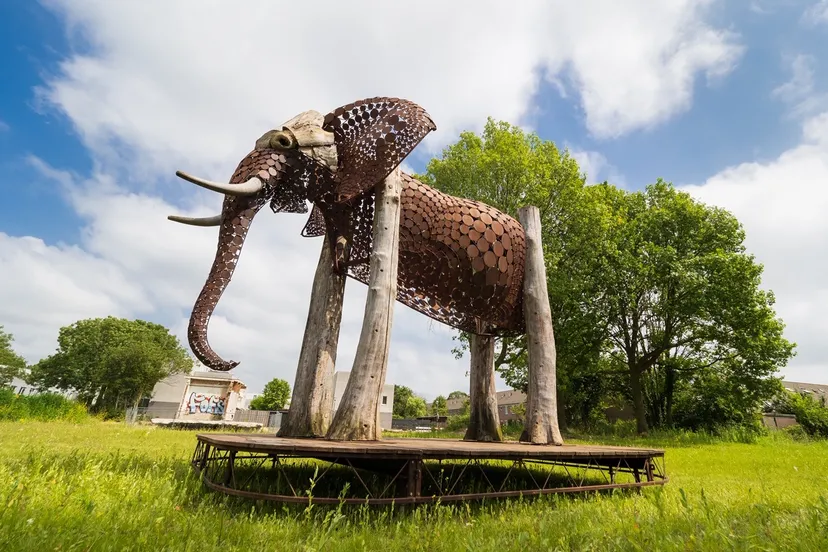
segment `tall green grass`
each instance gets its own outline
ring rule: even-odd
[[[194,432],[171,431],[113,423],[0,422],[0,551],[59,550],[284,551],[305,550],[461,551],[610,550],[828,550],[828,442],[797,442],[780,433],[757,438],[753,443],[718,441],[666,445],[666,468],[671,480],[665,487],[632,492],[546,497],[535,499],[434,506],[406,509],[355,507],[285,506],[235,499],[205,490],[193,474],[188,463],[196,441]],[[660,447],[665,443],[641,438],[634,444]]]
[[[9,388],[0,388],[0,421],[16,421],[33,420],[42,421],[63,420],[77,423],[92,420],[84,406],[59,394],[47,393],[32,395],[17,395]]]

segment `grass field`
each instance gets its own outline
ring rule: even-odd
[[[692,437],[629,440],[627,444],[666,447],[666,470],[671,480],[665,487],[644,489],[640,494],[554,496],[482,505],[431,506],[405,511],[363,508],[283,507],[227,498],[204,490],[187,465],[196,440],[193,432],[123,426],[117,423],[0,422],[0,551],[39,550],[188,550],[195,551],[389,550],[512,551],[563,550],[828,550],[828,442],[796,442],[783,435],[763,437],[753,444],[730,443]]]

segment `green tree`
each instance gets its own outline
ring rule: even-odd
[[[157,382],[172,374],[189,372],[193,365],[192,359],[176,338],[163,326],[145,321],[109,317],[82,320],[59,330],[57,352],[31,367],[30,382],[41,388],[53,388],[75,392],[83,403],[94,411],[115,410],[134,404],[151,392]]]
[[[4,326],[0,325],[0,387],[7,385],[11,382],[14,377],[20,377],[27,366],[24,358],[15,352],[12,346],[14,339],[12,334],[4,331]]]
[[[444,396],[440,395],[435,398],[431,405],[432,414],[436,415],[440,415],[444,416],[448,414],[447,400]]]
[[[597,199],[586,191],[585,179],[576,162],[567,151],[560,152],[553,142],[542,140],[534,133],[527,133],[518,127],[489,118],[481,135],[464,131],[456,143],[443,150],[441,157],[432,159],[427,165],[426,174],[417,176],[424,182],[452,195],[478,200],[497,208],[516,218],[519,207],[530,204],[540,209],[543,243],[547,267],[548,289],[556,337],[558,397],[563,410],[560,423],[579,417],[581,412],[596,410],[602,399],[602,394],[581,393],[584,378],[590,382],[596,380],[603,334],[600,314],[594,307],[603,292],[600,281],[604,242],[595,230],[603,225],[606,214],[597,203]],[[511,387],[525,391],[527,383],[526,346],[525,337],[497,339],[494,367]],[[468,335],[461,333],[455,337],[459,342],[454,352],[459,359],[468,348]]]
[[[427,407],[424,399],[415,395],[411,389],[405,386],[394,385],[393,417],[400,418],[415,418],[427,415]]]
[[[611,364],[627,373],[629,397],[635,410],[638,432],[646,432],[651,422],[657,425],[672,423],[672,409],[677,383],[682,383],[696,402],[719,397],[732,413],[720,419],[723,423],[745,419],[775,392],[774,373],[792,357],[794,345],[783,338],[783,325],[773,312],[774,294],[760,289],[762,267],[745,250],[743,228],[729,212],[694,201],[689,195],[660,180],[643,191],[629,193],[604,185],[594,188],[614,217],[604,233],[610,246],[604,273],[603,307],[608,333],[604,351]],[[713,408],[711,418],[724,414],[725,410]]]
[[[274,378],[266,384],[261,395],[253,399],[250,403],[250,410],[260,410],[273,411],[283,409],[290,396],[290,387],[287,381],[279,378]]]
[[[453,391],[448,394],[447,400],[451,400],[461,398],[468,398],[469,394],[465,392],[461,391]]]

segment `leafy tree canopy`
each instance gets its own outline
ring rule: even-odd
[[[461,391],[453,391],[448,395],[447,399],[450,400],[461,398],[468,398],[469,394],[465,392]]]
[[[431,405],[431,413],[434,415],[442,415],[444,416],[448,414],[447,401],[444,396],[440,395],[435,398]]]
[[[266,384],[261,395],[253,399],[250,403],[250,410],[260,410],[273,411],[283,409],[290,396],[290,387],[287,381],[279,378],[274,378]]]
[[[145,321],[109,317],[81,320],[59,330],[57,352],[32,367],[30,381],[41,388],[54,388],[77,393],[79,399],[94,410],[117,409],[136,402],[150,393],[158,381],[172,374],[189,372],[193,365],[192,359],[176,338],[163,326]]]
[[[424,399],[415,395],[411,389],[405,386],[395,385],[394,388],[393,417],[400,418],[414,418],[427,415],[427,410],[426,403]]]
[[[784,324],[775,316],[773,294],[760,288],[762,268],[744,248],[744,231],[736,218],[723,209],[706,206],[661,180],[643,190],[629,193],[602,184],[592,190],[612,216],[603,233],[607,246],[606,264],[602,273],[604,292],[600,306],[605,316],[607,333],[603,351],[612,365],[625,372],[629,379],[629,395],[635,409],[639,432],[647,431],[649,422],[672,422],[667,403],[679,379],[684,381],[696,396],[719,397],[746,417],[748,411],[757,412],[760,404],[776,391],[773,375],[792,357],[794,346],[783,337]],[[656,408],[647,411],[647,404],[657,407],[660,400],[664,406],[664,421]],[[733,420],[721,412],[708,419]]]
[[[24,358],[15,352],[12,346],[14,339],[12,334],[4,331],[4,326],[0,325],[0,386],[8,385],[14,377],[20,377],[27,366]]]

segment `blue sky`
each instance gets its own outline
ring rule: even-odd
[[[388,33],[363,30],[358,45],[368,51],[375,42],[388,50],[385,70],[374,71],[354,53],[348,59],[360,69],[327,76],[324,63],[304,51],[294,60],[266,56],[267,48],[237,45],[250,37],[223,21],[243,15],[216,4],[191,15],[182,6],[159,12],[162,3],[40,2],[0,2],[0,59],[4,80],[0,92],[0,236],[5,235],[0,263],[19,272],[34,270],[12,289],[16,306],[0,307],[0,317],[31,361],[51,352],[58,327],[74,316],[101,315],[108,307],[123,315],[146,316],[180,330],[214,253],[208,237],[186,268],[164,256],[165,266],[183,279],[170,294],[145,287],[141,279],[162,260],[142,257],[136,242],[115,242],[119,234],[111,217],[117,206],[138,217],[142,208],[187,211],[216,208],[216,201],[171,178],[176,167],[223,179],[261,131],[305,109],[325,110],[370,95],[399,95],[419,102],[435,117],[439,130],[406,161],[415,171],[463,129],[480,129],[488,115],[528,126],[579,156],[592,181],[606,179],[634,190],[662,177],[733,210],[745,222],[751,248],[766,266],[784,318],[794,321],[791,338],[800,343],[800,355],[793,365],[792,377],[828,383],[818,325],[811,324],[827,292],[817,281],[793,283],[798,274],[819,272],[824,267],[808,265],[825,245],[824,225],[805,232],[809,246],[792,259],[785,240],[803,240],[763,226],[771,217],[756,207],[767,189],[783,194],[792,221],[801,202],[822,205],[824,193],[779,181],[775,168],[803,145],[803,133],[828,107],[828,16],[828,3],[800,0],[769,2],[680,2],[681,6],[661,11],[658,2],[632,2],[624,20],[591,21],[607,7],[563,8],[537,29],[541,15],[492,11],[468,22],[460,11],[442,13],[447,21],[429,20],[441,4],[422,3],[406,20],[413,36],[429,35],[414,46],[390,41]],[[417,320],[397,330],[401,364],[434,364],[441,375],[459,368],[446,349],[450,334]],[[267,227],[310,272],[317,250],[294,236],[304,221],[295,218]],[[72,267],[94,266],[131,290],[80,301],[97,293],[88,276],[60,277],[64,260]],[[58,303],[69,295],[71,306],[43,319],[20,310],[45,298]],[[228,310],[226,344],[258,339]],[[345,41],[354,38],[345,31],[333,31],[347,10],[309,26],[307,34],[321,28]],[[279,371],[290,381],[298,344],[285,339]],[[429,375],[412,375],[402,367],[395,377],[429,395]],[[233,81],[254,81],[267,70],[271,90],[249,89]],[[302,329],[304,299],[281,324]],[[245,374],[255,387],[267,380],[259,359]],[[168,242],[193,236],[156,221]],[[216,37],[201,49],[186,23]],[[463,386],[463,371],[441,377],[443,388]],[[502,32],[496,52],[478,29]],[[307,294],[310,277],[296,277],[295,295]],[[801,168],[825,162],[818,146]],[[260,20],[269,18],[265,2],[253,8]],[[352,302],[357,333],[360,296],[358,290]],[[289,64],[284,74],[264,69]],[[263,267],[270,247],[261,241]],[[802,298],[806,290],[821,303]],[[290,16],[273,12],[274,22]],[[434,348],[427,360],[416,356]],[[59,292],[57,280],[69,287]]]
[[[27,165],[26,158],[32,154],[39,155],[57,165],[80,171],[89,171],[91,167],[90,157],[65,117],[57,117],[40,106],[34,88],[42,84],[43,75],[55,72],[59,62],[69,49],[62,22],[53,14],[37,3],[16,1],[0,4],[0,64],[3,68],[4,84],[0,91],[0,119],[6,124],[0,135],[0,178],[8,200],[0,204],[2,231],[12,235],[37,235],[50,242],[61,240],[75,242],[80,222],[51,182],[46,182]]]

